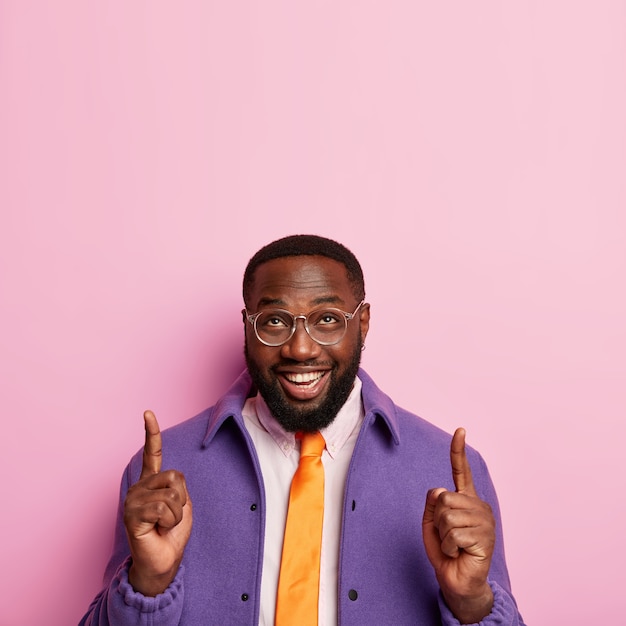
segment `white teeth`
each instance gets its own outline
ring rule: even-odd
[[[295,383],[309,383],[314,382],[318,380],[323,376],[323,372],[309,372],[305,373],[297,373],[299,374],[286,373],[285,376],[290,382]]]

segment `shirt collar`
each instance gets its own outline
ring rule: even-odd
[[[361,396],[362,384],[360,379],[356,376],[354,385],[348,398],[330,425],[320,431],[326,443],[326,450],[333,459],[340,451],[357,425],[362,422],[364,415],[363,403]],[[258,419],[261,424],[274,440],[285,456],[289,456],[294,449],[296,440],[294,433],[285,431],[272,414],[261,394],[257,394],[255,406]]]

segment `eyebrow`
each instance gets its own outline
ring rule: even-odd
[[[328,296],[324,296],[314,299],[313,302],[315,304],[322,304],[326,303],[335,304],[342,304],[344,303],[343,299],[338,296],[334,295],[330,295]]]
[[[330,295],[326,296],[321,296],[312,300],[312,305],[327,304],[344,304],[343,299],[335,295]],[[265,297],[260,299],[257,305],[257,309],[263,306],[279,306],[283,307],[287,306],[285,301],[280,298],[275,298]]]
[[[264,297],[259,300],[257,304],[257,308],[264,306],[272,305],[285,306],[285,302],[279,298],[272,298]]]

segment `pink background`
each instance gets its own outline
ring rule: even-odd
[[[526,622],[535,626],[609,624],[623,618],[623,577],[625,393],[626,5],[623,1],[437,2],[112,2],[0,0],[0,268],[1,272],[0,389],[2,399],[0,623],[4,626],[75,624],[98,589],[111,541],[119,477],[129,456],[142,444],[142,409],[151,407],[166,427],[210,405],[241,367],[240,276],[250,255],[271,239],[298,231],[335,237],[353,249],[364,265],[373,320],[363,364],[394,399],[448,430],[462,424],[489,463],[501,500],[511,578]]]

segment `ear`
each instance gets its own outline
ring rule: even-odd
[[[370,303],[364,303],[361,307],[359,311],[359,321],[361,333],[361,339],[364,345],[369,328],[370,316]]]
[[[245,329],[245,328],[247,320],[247,313],[245,308],[241,310],[242,315],[242,319],[244,326],[244,331]]]

